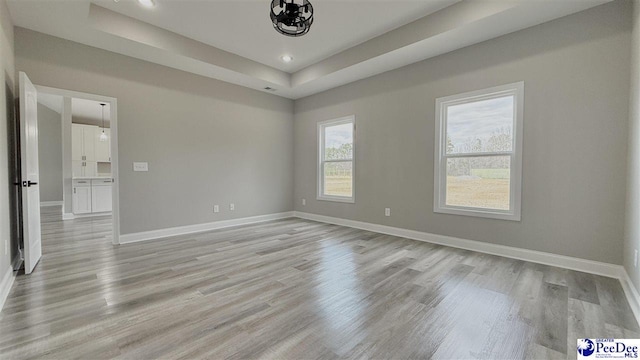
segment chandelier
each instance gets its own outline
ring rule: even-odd
[[[296,37],[305,35],[309,31],[313,21],[313,7],[308,0],[272,0],[271,7],[270,17],[273,23],[274,28],[280,33],[287,36]]]

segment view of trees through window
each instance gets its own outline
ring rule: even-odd
[[[323,195],[345,197],[352,197],[353,193],[353,184],[352,180],[353,172],[353,124],[350,122],[337,125],[324,127],[324,148],[323,171],[322,177],[323,185]]]
[[[450,106],[447,109],[446,136],[446,205],[505,210],[510,210],[510,166],[513,144],[514,96],[502,97]]]

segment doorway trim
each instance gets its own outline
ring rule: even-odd
[[[111,153],[111,168],[113,181],[112,196],[112,245],[120,245],[119,187],[119,178],[118,165],[119,161],[118,150],[118,136],[117,105],[117,99],[112,97],[63,89],[44,86],[34,84],[39,94],[40,92],[64,97],[77,98],[102,102],[110,104],[111,116],[110,121],[111,135],[110,139]]]

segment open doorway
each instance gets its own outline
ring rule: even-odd
[[[119,244],[117,150],[117,104],[115,98],[35,85],[38,92],[38,131],[40,182],[41,220],[43,235],[43,246],[46,247],[47,235],[57,231],[60,237],[68,232],[87,234],[87,238],[96,241],[108,241],[114,244]],[[57,241],[55,234],[50,241]]]

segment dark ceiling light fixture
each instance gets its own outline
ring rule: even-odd
[[[284,35],[294,37],[302,36],[309,32],[310,28],[313,23],[313,5],[307,0],[272,0],[271,5],[270,17],[274,27],[278,32]]]

